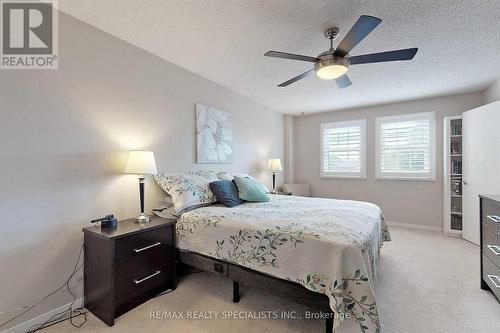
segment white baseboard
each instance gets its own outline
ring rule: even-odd
[[[401,227],[405,228],[423,230],[430,231],[441,232],[443,231],[442,227],[430,226],[407,223],[395,222],[390,221],[386,221],[386,224],[389,226]]]
[[[39,316],[28,320],[17,325],[0,332],[1,333],[24,333],[28,331],[32,326],[37,324],[41,324],[48,320],[54,315],[58,313],[63,311],[69,307],[71,303],[68,303]],[[79,308],[82,303],[83,299],[81,298],[75,301],[73,305],[73,309]]]

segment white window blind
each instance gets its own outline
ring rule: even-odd
[[[321,124],[321,177],[353,177],[364,178],[366,175],[365,152],[366,142],[365,138],[366,126],[366,119],[349,121]]]
[[[427,112],[425,113],[418,113],[376,118],[376,178],[435,180],[435,128],[436,116],[435,112]]]

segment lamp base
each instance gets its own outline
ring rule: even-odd
[[[151,221],[151,217],[145,214],[146,213],[141,213],[141,215],[133,219],[137,223],[149,223]]]

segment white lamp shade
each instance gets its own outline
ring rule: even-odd
[[[282,167],[281,160],[279,159],[270,159],[269,162],[269,169],[274,172],[277,171],[282,171]]]
[[[137,174],[156,174],[157,170],[155,160],[154,153],[150,151],[129,151],[127,162],[125,168],[124,173]]]

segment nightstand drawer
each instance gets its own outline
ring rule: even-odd
[[[489,228],[483,227],[482,236],[482,252],[487,255],[492,262],[498,267],[500,267],[500,238],[494,231]]]
[[[492,261],[487,257],[483,253],[482,257],[483,263],[483,279],[498,299],[500,299],[500,269],[494,265]]]
[[[490,200],[486,199],[482,199],[481,224],[482,222],[483,227],[489,229],[493,233],[500,237],[500,205]]]
[[[153,267],[147,270],[144,269],[140,270],[134,270],[132,267],[119,274],[116,278],[115,286],[116,290],[115,306],[119,307],[124,304],[128,303],[144,295],[158,287],[166,284],[172,280],[172,274],[167,265],[162,265],[164,266]]]
[[[116,274],[120,275],[125,271],[129,269],[138,270],[148,269],[168,264],[170,265],[170,261],[172,260],[172,253],[171,246],[162,244],[149,249],[147,251],[131,254],[126,258],[122,258],[122,260],[117,260],[115,266],[115,270]]]
[[[124,261],[120,264],[115,264],[115,273],[117,277],[124,276],[128,274],[136,275],[146,273],[151,270],[156,269],[160,267],[166,266],[170,266],[172,262],[173,255],[171,247],[166,246],[162,245],[150,250],[150,251],[132,256],[128,260]]]
[[[171,228],[169,226],[164,228],[160,228],[126,237],[116,240],[115,250],[116,262],[116,269],[120,270],[129,265],[134,264],[139,261],[145,261],[152,257],[160,256],[164,252],[173,244]]]

